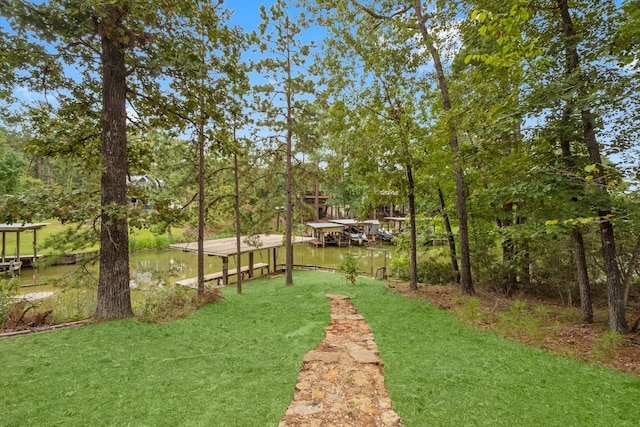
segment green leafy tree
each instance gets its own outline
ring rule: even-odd
[[[435,89],[439,92],[440,105],[434,104],[432,96],[430,105],[421,105],[428,121],[435,122],[433,112],[439,108],[441,136],[448,141],[456,191],[456,201],[461,261],[461,285],[464,293],[474,293],[470,261],[466,190],[463,161],[455,119],[452,113],[452,99],[449,93],[449,84],[432,28],[453,20],[453,14],[444,7],[444,13],[423,13],[422,1],[400,3],[386,2],[379,4],[373,2],[353,2],[345,3],[319,0],[310,6],[312,10],[329,10],[319,19],[331,27],[331,36],[340,39],[344,46],[354,46],[355,56],[362,54],[365,65],[364,72],[379,73],[390,63],[406,66],[402,72],[396,72],[392,78],[399,82],[398,91],[402,91],[402,85],[412,73],[416,83],[403,88],[408,94],[433,93],[430,81],[426,80],[431,74],[419,74],[420,66],[427,66],[426,58],[435,72]],[[357,78],[362,69],[354,67],[350,73],[342,73],[329,85],[340,88],[348,86],[351,78]],[[352,61],[339,48],[336,53],[327,53],[327,63],[334,63],[333,71]],[[401,162],[410,182],[410,170],[407,163]],[[361,50],[365,46],[380,49]],[[408,197],[413,197],[413,191],[409,190]],[[387,107],[389,111],[395,109],[394,105]],[[406,109],[403,99],[400,106]],[[404,159],[411,158],[405,155]]]
[[[276,155],[276,160],[284,157],[285,165],[285,246],[286,286],[293,285],[293,249],[292,244],[294,207],[293,202],[294,182],[294,159],[297,149],[296,144],[303,139],[305,124],[303,118],[304,107],[313,93],[313,83],[308,78],[308,71],[306,67],[311,47],[302,42],[302,31],[308,24],[302,15],[297,21],[292,19],[288,3],[284,0],[278,0],[269,8],[261,7],[261,17],[263,21],[259,29],[259,46],[264,57],[256,63],[256,69],[268,83],[258,85],[257,92],[265,95],[258,101],[259,109],[259,125],[269,135],[267,139],[276,146],[272,148],[278,151],[283,147],[284,156]]]
[[[499,46],[494,53],[473,55],[468,60],[478,59],[495,66],[513,68],[523,76],[524,97],[532,113],[540,123],[555,126],[554,138],[559,140],[566,173],[581,176],[588,186],[575,185],[570,205],[583,210],[575,212],[572,222],[594,216],[587,204],[575,203],[589,195],[591,204],[596,207],[602,245],[602,256],[608,291],[610,328],[619,332],[626,331],[620,274],[618,269],[616,242],[613,230],[615,215],[611,201],[615,172],[603,158],[604,146],[601,141],[607,135],[613,142],[612,146],[622,150],[629,134],[633,134],[638,125],[626,119],[612,132],[603,132],[600,125],[608,120],[616,122],[634,108],[635,103],[630,95],[636,89],[622,68],[616,67],[610,55],[610,35],[616,32],[616,6],[610,2],[579,1],[571,4],[561,1],[540,1],[530,5],[519,2],[496,2],[497,10],[480,9],[471,16],[480,22],[479,33],[494,36]],[[585,270],[580,255],[578,229],[574,228],[574,243],[582,294],[586,301],[588,290],[586,277],[580,278]],[[588,307],[583,307],[583,315],[588,315]],[[554,112],[561,120],[555,120],[550,111]]]
[[[0,195],[13,194],[18,188],[21,179],[24,173],[26,162],[22,154],[10,147],[6,140],[6,134],[0,127]]]
[[[190,114],[203,102],[178,104],[180,109],[172,108],[182,87],[178,75],[199,81],[209,68],[194,51],[202,38],[194,37],[194,20],[202,14],[199,5],[191,2],[154,1],[119,1],[106,4],[93,1],[74,2],[62,0],[43,4],[16,0],[1,3],[0,10],[12,27],[13,33],[2,33],[2,42],[8,46],[17,46],[6,55],[15,72],[5,72],[7,79],[3,84],[20,83],[42,96],[41,101],[31,105],[27,112],[37,132],[33,142],[37,154],[81,159],[88,170],[101,170],[100,233],[101,247],[97,318],[102,319],[131,316],[128,259],[128,221],[130,213],[126,179],[129,172],[128,125],[142,131],[146,129],[178,129],[171,119],[194,117]],[[217,10],[214,6],[211,13],[203,15],[212,21],[211,30],[216,41],[225,41],[226,34],[214,19]],[[219,100],[212,98],[207,101],[214,105]],[[140,163],[132,159],[132,166]],[[26,48],[30,55],[23,55]]]

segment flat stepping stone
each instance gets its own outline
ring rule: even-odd
[[[320,361],[326,363],[335,363],[340,361],[341,354],[337,352],[327,352],[315,351],[311,351],[304,356],[303,362]]]

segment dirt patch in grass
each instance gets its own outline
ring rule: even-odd
[[[409,297],[423,299],[465,321],[475,327],[488,330],[533,346],[593,363],[601,364],[636,375],[640,377],[640,334],[636,333],[623,336],[609,332],[606,308],[594,307],[594,323],[588,324],[581,321],[579,308],[561,305],[555,302],[524,296],[508,298],[479,290],[474,297],[463,296],[458,286],[431,286],[419,285],[418,291],[410,291],[408,284],[390,283],[389,287]],[[627,316],[630,325],[640,315],[640,308],[636,306],[627,308]]]
[[[16,302],[8,311],[0,328],[0,332],[6,331],[15,331],[52,325],[53,321],[52,310],[42,310],[37,305],[25,300]]]

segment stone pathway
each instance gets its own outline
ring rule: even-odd
[[[316,349],[311,351],[304,357],[303,364],[295,389],[294,396],[279,427],[352,426],[350,427],[389,426],[402,427],[403,423],[394,410],[385,386],[381,362],[373,335],[368,325],[346,296],[327,294],[331,304],[331,324],[325,328],[326,334]]]

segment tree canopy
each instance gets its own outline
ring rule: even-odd
[[[76,224],[93,224],[87,233],[101,242],[101,302],[98,318],[128,316],[127,232],[130,225],[149,226],[160,232],[178,224],[198,224],[200,241],[205,227],[214,226],[251,234],[267,230],[285,208],[285,241],[290,241],[298,222],[319,216],[318,206],[304,206],[297,195],[324,190],[330,203],[347,207],[350,214],[368,220],[379,205],[407,205],[410,247],[397,246],[410,259],[407,278],[414,289],[439,262],[467,295],[482,287],[509,294],[518,292],[559,294],[566,300],[580,299],[584,321],[592,321],[591,294],[608,300],[609,328],[620,333],[629,330],[625,310],[631,290],[638,287],[638,206],[639,136],[638,1],[554,0],[381,1],[277,0],[252,12],[261,19],[255,31],[233,25],[233,10],[223,0],[215,3],[159,0],[100,2],[7,0],[0,3],[0,60],[0,97],[3,127],[0,136],[0,202],[4,222],[53,217]],[[421,255],[435,224],[446,244],[427,268]],[[151,174],[157,184],[143,188],[128,185],[129,176]],[[288,245],[286,262],[287,284],[292,284],[292,248]],[[131,198],[153,201],[154,209],[144,214]],[[231,209],[210,209],[223,203]]]

